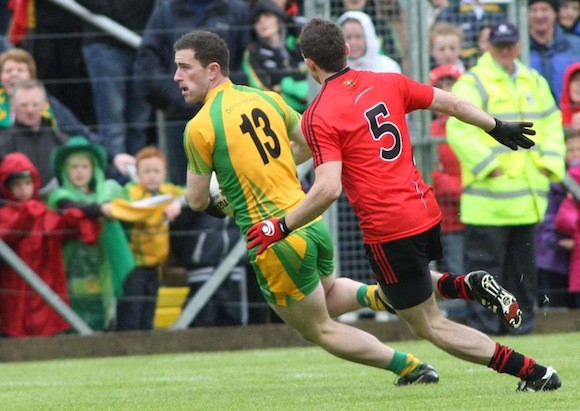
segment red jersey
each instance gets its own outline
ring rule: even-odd
[[[431,187],[425,183],[414,161],[412,147],[405,115],[414,110],[427,108],[433,100],[434,91],[430,85],[422,84],[400,74],[359,71],[348,68],[327,79],[317,97],[303,115],[302,129],[313,155],[314,166],[331,161],[342,161],[342,183],[347,197],[358,217],[365,244],[376,244],[416,235],[429,229],[441,221],[441,213]]]

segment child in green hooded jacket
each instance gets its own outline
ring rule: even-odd
[[[77,240],[68,241],[64,248],[64,256],[72,308],[93,330],[103,330],[112,328],[116,310],[116,299],[122,295],[122,284],[135,265],[125,234],[119,221],[105,218],[101,208],[102,204],[121,196],[122,188],[115,180],[105,179],[106,153],[102,146],[90,143],[85,137],[75,136],[70,139],[66,145],[55,149],[51,154],[51,164],[61,187],[53,191],[48,198],[49,207],[60,209],[73,207],[82,209],[86,215],[102,217],[102,229],[97,244],[88,246]]]

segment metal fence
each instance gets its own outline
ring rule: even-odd
[[[427,82],[430,67],[429,48],[429,26],[434,13],[428,0],[367,0],[363,9],[373,19],[384,53],[400,63],[403,73],[422,82]],[[363,251],[361,235],[356,218],[345,198],[341,198],[326,214],[325,219],[329,224],[336,246],[336,257],[338,274],[369,283],[375,281]],[[431,172],[437,164],[436,145],[430,134],[430,114],[424,111],[412,113],[408,116],[417,165],[427,181],[431,180]],[[177,328],[185,327],[211,296],[211,294],[227,276],[231,266],[236,264],[243,251],[239,244],[216,270],[213,281],[209,282],[184,311],[184,316],[177,322]],[[523,46],[522,60],[527,61],[527,3],[523,0],[501,1],[495,1],[510,20],[516,23],[520,29]],[[338,18],[342,14],[349,3],[361,3],[337,0],[313,0],[304,2],[304,14],[307,19],[314,17]],[[76,11],[76,16],[88,21],[93,21],[96,27],[112,30],[117,36],[127,36],[127,43],[137,47],[140,38],[133,33],[125,33],[123,29],[115,26],[104,20],[76,8],[72,0],[49,0],[62,7],[72,6]],[[157,116],[154,120],[157,132],[156,138],[159,145],[164,147],[163,116]],[[47,85],[65,85],[69,83],[88,83],[89,79],[47,79]],[[318,86],[312,82],[311,97],[313,98],[318,90]],[[69,40],[72,33],[62,33],[62,40]]]

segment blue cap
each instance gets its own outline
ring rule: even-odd
[[[507,21],[503,21],[495,24],[491,27],[491,30],[489,36],[489,41],[491,45],[502,43],[516,43],[520,40],[518,29],[511,23]]]

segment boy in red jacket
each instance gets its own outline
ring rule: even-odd
[[[97,222],[86,218],[80,209],[70,209],[61,214],[49,209],[45,204],[37,199],[40,182],[40,176],[37,169],[23,153],[13,153],[6,156],[0,166],[0,190],[3,200],[4,206],[0,208],[0,236],[27,265],[68,304],[68,293],[62,253],[62,240],[79,236],[87,243],[96,241],[100,228]],[[30,287],[11,266],[5,263],[0,270],[0,329],[3,335],[17,337],[52,335],[68,330],[70,326],[59,314]]]

